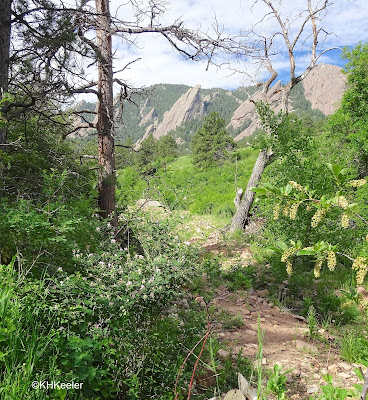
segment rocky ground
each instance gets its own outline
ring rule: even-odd
[[[223,349],[219,350],[218,357],[224,360],[229,357],[236,358],[240,351],[242,355],[250,358],[256,363],[261,362],[263,367],[271,370],[275,364],[282,366],[284,370],[290,370],[287,375],[287,400],[304,400],[321,391],[319,386],[327,384],[321,375],[331,374],[335,386],[350,388],[355,384],[361,383],[353,370],[359,365],[344,362],[339,355],[337,343],[334,336],[322,329],[318,330],[317,339],[311,340],[308,335],[309,329],[307,322],[304,317],[294,314],[290,311],[274,304],[269,300],[267,290],[231,291],[223,285],[216,288],[210,302],[206,305],[202,298],[198,299],[202,306],[211,309],[212,330],[223,345]],[[251,249],[245,245],[229,246],[224,235],[224,231],[215,222],[199,216],[192,217],[186,211],[181,216],[183,223],[180,231],[190,237],[189,241],[198,245],[206,252],[210,252],[222,259],[222,268],[226,269],[234,262],[246,265],[253,262]],[[257,355],[259,343],[257,334],[259,329],[258,324],[264,333],[262,360],[257,360]],[[223,400],[241,400],[245,397],[237,390],[228,392],[228,396],[223,396]],[[248,233],[256,233],[264,222],[259,219],[248,228]],[[203,386],[207,384],[206,380],[211,380],[211,376],[207,376],[203,379],[199,377],[197,383]],[[235,324],[225,324],[221,315],[226,315],[228,320],[235,319]],[[203,275],[204,286],[211,287],[208,277]],[[248,400],[255,400],[250,395]]]
[[[282,366],[284,370],[290,370],[287,375],[287,398],[291,400],[301,400],[308,399],[320,390],[320,386],[326,384],[322,376],[327,374],[331,375],[335,386],[350,388],[361,382],[354,372],[358,365],[344,362],[339,355],[337,343],[334,336],[322,329],[317,332],[318,339],[310,340],[308,324],[304,317],[292,314],[289,310],[275,305],[269,300],[267,290],[229,291],[226,286],[221,286],[216,289],[214,296],[208,305],[213,311],[213,330],[224,344],[224,349],[219,352],[219,358],[236,357],[239,352],[257,362],[261,362],[264,368],[272,369],[274,364]],[[223,258],[224,268],[234,260],[243,262],[245,266],[252,262],[252,254],[248,246],[238,246],[229,250],[223,239],[223,235],[220,229],[209,234],[201,232],[211,227],[210,223],[203,220],[192,241],[200,243],[202,248]],[[221,321],[216,321],[216,315],[227,315],[243,322],[242,326],[225,328]],[[262,361],[256,361],[258,349],[258,320],[261,328],[264,332],[263,353]],[[252,233],[257,231],[263,221],[258,221],[250,227]]]
[[[244,326],[225,329],[220,322],[214,322],[214,329],[218,338],[226,344],[226,350],[220,352],[218,356],[224,358],[237,355],[241,349],[243,355],[255,360],[258,349],[258,317],[260,322],[260,326],[264,333],[263,353],[262,366],[272,369],[274,364],[282,365],[285,370],[291,370],[287,376],[288,390],[287,395],[289,399],[294,400],[308,399],[312,394],[318,391],[319,386],[326,384],[321,375],[328,373],[333,376],[334,383],[338,386],[348,388],[360,382],[353,370],[358,366],[342,361],[338,353],[334,337],[323,330],[318,331],[322,340],[310,341],[308,337],[308,325],[304,318],[281,309],[268,300],[266,291],[229,292],[226,287],[218,287],[217,293],[210,304],[214,306],[218,312],[224,311],[234,316],[240,316],[244,322]]]

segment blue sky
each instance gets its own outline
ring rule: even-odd
[[[206,64],[188,61],[173,51],[165,39],[156,35],[144,34],[137,39],[137,46],[128,46],[119,40],[113,40],[116,52],[115,71],[139,57],[140,61],[135,62],[129,69],[117,76],[126,81],[132,86],[137,87],[147,86],[157,83],[179,83],[193,86],[199,83],[203,88],[220,87],[231,89],[252,83],[252,79],[257,81],[266,77],[265,71],[258,68],[250,63],[243,62],[234,66],[243,73],[234,73],[226,68],[219,69],[213,66],[206,71]],[[169,10],[162,19],[162,25],[169,24],[180,18],[189,27],[211,33],[211,27],[215,18],[226,34],[237,34],[241,30],[248,30],[269,11],[261,1],[249,0],[173,0],[169,2],[162,0],[168,4]],[[324,17],[318,25],[331,34],[321,39],[319,44],[321,51],[333,46],[352,46],[359,42],[368,40],[368,0],[335,0]],[[284,19],[288,17],[296,20],[288,26],[291,36],[300,23],[296,15],[306,8],[307,0],[274,0]],[[278,55],[273,58],[273,63],[282,80],[287,80],[289,67],[288,58],[283,42],[277,42]],[[302,71],[309,62],[308,54],[309,46],[308,31],[304,42],[298,46],[297,70]],[[111,10],[119,14],[121,19],[134,18],[125,0],[111,0]],[[273,19],[267,18],[255,28],[259,33],[269,35],[278,28]],[[336,64],[342,66],[344,62],[340,57],[340,51],[334,50],[321,57],[320,62]],[[222,57],[219,61],[232,61]],[[312,0],[313,5],[318,4],[318,0]],[[141,0],[142,5],[149,0]]]

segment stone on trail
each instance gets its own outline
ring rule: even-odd
[[[241,393],[249,400],[257,400],[257,390],[253,388],[242,374],[238,373],[238,386]]]
[[[295,340],[294,343],[297,349],[304,349],[313,352],[317,353],[318,351],[317,347],[309,343],[303,341],[297,340]]]
[[[318,386],[316,385],[312,385],[314,386],[310,386],[307,390],[307,394],[313,394],[317,392],[318,390]]]
[[[222,360],[223,361],[224,361],[229,358],[230,358],[231,354],[229,351],[223,349],[219,349],[217,353],[218,358]]]
[[[245,400],[245,398],[241,391],[236,389],[233,389],[226,393],[224,400]]]

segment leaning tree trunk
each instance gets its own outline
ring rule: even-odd
[[[9,60],[10,43],[11,23],[11,8],[12,0],[1,0],[0,13],[0,99],[4,93],[8,91],[8,82]],[[6,143],[7,136],[7,132],[5,127],[0,128],[0,145]]]
[[[98,16],[98,27],[96,30],[98,51],[98,104],[97,115],[98,119],[97,123],[98,139],[98,160],[100,169],[99,174],[98,189],[99,193],[98,202],[102,218],[111,218],[115,226],[116,224],[116,210],[115,197],[116,183],[115,160],[115,154],[113,112],[113,80],[112,57],[111,28],[111,19],[109,9],[109,0],[95,0]]]
[[[364,380],[362,389],[362,393],[360,399],[361,400],[366,400],[368,392],[368,368],[367,368],[365,373],[363,374],[362,370],[360,370],[363,376],[363,378]]]
[[[246,190],[243,196],[235,203],[237,207],[237,211],[232,220],[230,231],[233,232],[238,229],[245,230],[249,217],[250,211],[252,207],[255,197],[255,193],[251,191],[252,188],[257,187],[265,168],[269,163],[272,153],[270,150],[265,149],[261,150],[253,169],[251,176],[248,182]]]

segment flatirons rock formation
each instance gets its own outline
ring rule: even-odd
[[[233,140],[238,141],[245,137],[250,136],[256,129],[262,127],[257,116],[254,103],[248,100],[247,100],[238,107],[235,111],[229,125],[236,129],[244,123],[248,118],[252,121],[250,125],[243,131],[237,135]],[[279,112],[281,108],[280,104],[281,98],[281,81],[278,81],[270,90],[267,95],[267,100],[270,105],[275,112]],[[251,99],[256,102],[262,100],[262,95],[261,90],[252,96]]]
[[[171,132],[178,143],[189,142],[191,136],[201,124],[204,116],[211,111],[217,111],[225,120],[236,142],[253,134],[257,128],[261,128],[254,104],[248,99],[247,92],[251,95],[252,100],[257,101],[262,99],[261,91],[254,87],[242,88],[232,91],[221,89],[201,89],[199,85],[192,88],[182,85],[157,84],[152,86],[151,93],[144,98],[136,96],[131,103],[125,103],[122,116],[122,108],[117,100],[114,109],[116,138],[123,141],[130,137],[135,143],[137,147],[150,135],[157,139]],[[332,114],[339,107],[346,85],[346,76],[342,73],[340,67],[324,64],[318,64],[309,74],[302,83],[297,86],[295,94],[291,93],[290,102],[290,109],[303,110],[312,113],[312,109],[319,110],[326,115]],[[281,82],[279,81],[270,90],[267,97],[272,108],[277,112],[281,109]],[[71,136],[86,139],[96,132],[93,128],[80,130]],[[75,105],[75,109],[88,109],[92,111],[96,110],[96,104],[82,102]],[[82,117],[92,123],[93,115],[86,114]],[[75,124],[83,122],[82,118],[77,118]]]
[[[321,110],[325,115],[329,115],[335,112],[340,105],[343,94],[346,88],[346,76],[342,73],[342,69],[338,66],[325,64],[319,64],[309,73],[303,82],[305,98],[311,102],[312,108]]]
[[[153,136],[157,139],[165,135],[169,132],[174,130],[189,119],[198,118],[203,117],[205,110],[204,105],[200,97],[200,85],[196,85],[195,87],[190,89],[183,95],[178,99],[171,109],[164,114],[163,120],[157,127],[154,132]]]
[[[155,139],[158,139],[163,136],[167,135],[170,131],[174,131],[178,127],[190,119],[201,118],[205,113],[205,108],[204,103],[201,99],[200,94],[200,85],[196,85],[195,87],[191,88],[177,100],[170,110],[166,111],[161,122],[157,124],[157,120],[153,121],[153,123],[148,126],[142,139],[137,142],[136,147],[139,147],[142,142],[150,135],[152,134]],[[142,120],[140,124],[146,124],[149,120],[153,120],[154,115],[151,110]]]
[[[306,99],[310,101],[312,108],[319,110],[326,115],[332,114],[339,106],[344,92],[346,88],[346,78],[343,74],[341,68],[337,66],[325,64],[319,64],[309,73],[302,83]],[[250,125],[235,137],[234,140],[238,141],[253,134],[257,128],[260,128],[260,123],[256,113],[254,104],[251,101],[247,100],[236,109],[228,126],[231,126],[236,129],[240,126],[248,119],[252,121]],[[281,82],[279,81],[271,88],[267,96],[268,101],[274,111],[279,112],[281,108]],[[256,102],[262,100],[262,95],[260,91],[252,95],[251,99]],[[291,101],[291,110],[293,106]]]

